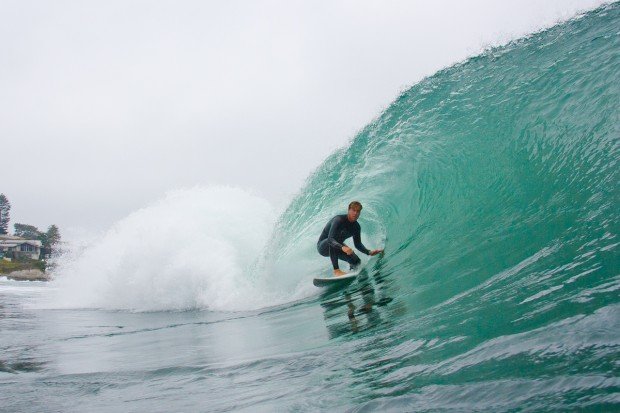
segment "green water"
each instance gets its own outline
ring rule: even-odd
[[[619,232],[620,218],[619,154],[620,144],[620,5],[614,4],[562,25],[486,53],[438,73],[407,90],[388,109],[354,138],[349,147],[332,155],[314,174],[281,219],[282,233],[273,243],[284,249],[302,233],[315,235],[331,211],[343,211],[352,198],[362,201],[364,229],[377,241],[385,239],[386,256],[367,271],[395,311],[381,330],[398,331],[387,341],[378,342],[374,361],[358,373],[379,382],[363,399],[379,398],[374,407],[417,405],[446,386],[455,386],[455,392],[471,392],[472,401],[482,398],[512,400],[512,406],[598,407],[619,402],[620,286]],[[424,347],[434,340],[444,344],[435,348]],[[377,329],[364,333],[376,336]]]

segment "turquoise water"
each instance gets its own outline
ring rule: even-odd
[[[59,286],[0,281],[0,405],[7,411],[426,411],[609,411],[620,409],[620,263],[619,254],[620,193],[618,163],[620,156],[620,8],[619,2],[438,72],[407,90],[343,149],[331,155],[313,174],[278,221],[265,254],[252,266],[249,295],[244,291],[239,300],[253,303],[244,311],[224,311],[230,303],[209,298],[215,305],[177,311],[137,312],[115,309],[43,309],[29,305]],[[318,269],[329,265],[315,253],[315,241],[327,218],[343,211],[352,198],[365,205],[360,220],[367,247],[385,246],[385,256],[369,260],[356,283],[337,290],[304,289]],[[267,281],[292,299],[265,297],[260,287]]]

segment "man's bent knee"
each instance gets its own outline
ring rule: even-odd
[[[323,241],[318,243],[317,246],[317,250],[321,256],[327,257],[330,256],[330,248],[326,240]]]

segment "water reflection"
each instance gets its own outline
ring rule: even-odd
[[[394,317],[404,313],[404,308],[402,304],[394,304],[393,281],[386,276],[381,259],[377,261],[371,269],[363,269],[355,280],[345,285],[337,285],[328,289],[322,294],[320,303],[324,310],[324,317],[330,339],[336,338],[346,334],[359,333],[383,324],[394,322]]]

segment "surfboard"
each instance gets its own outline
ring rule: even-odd
[[[313,285],[317,287],[324,287],[336,285],[347,282],[353,281],[359,274],[359,272],[353,272],[342,276],[334,277],[336,276],[322,277],[315,277],[313,280]]]

